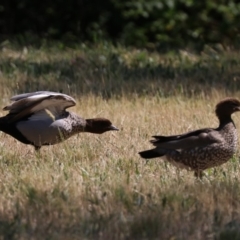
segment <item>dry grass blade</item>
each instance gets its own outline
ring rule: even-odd
[[[217,78],[229,76],[237,77],[240,60],[232,53],[232,60],[227,52],[219,63],[205,56],[195,56],[193,60],[182,57],[161,56],[156,53],[147,54],[143,60],[138,58],[138,53],[133,51],[131,56],[125,49],[118,49],[118,54],[107,55],[108,66],[103,58],[97,58],[97,53],[101,56],[104,51],[95,53],[89,51],[89,59],[84,51],[78,50],[52,54],[32,50],[22,56],[13,50],[5,50],[0,58],[2,65],[0,81],[5,87],[1,88],[1,107],[9,103],[8,99],[13,93],[37,90],[55,90],[62,89],[64,93],[71,94],[76,97],[77,106],[72,110],[85,117],[107,117],[119,128],[120,132],[109,132],[102,135],[80,134],[56,146],[43,147],[40,154],[36,155],[32,147],[24,145],[0,132],[0,239],[228,239],[239,239],[239,203],[240,191],[238,181],[240,175],[238,153],[232,160],[218,168],[206,171],[206,177],[201,181],[196,181],[191,171],[179,170],[160,159],[146,162],[139,158],[137,152],[150,146],[148,141],[153,134],[176,134],[203,127],[217,127],[217,120],[214,115],[214,105],[227,95],[239,98],[238,80],[232,78],[227,81],[235,80],[229,86],[222,80],[218,82]],[[226,58],[234,64],[225,66],[222,76],[218,73]],[[233,117],[240,131],[239,117],[236,113]],[[116,57],[121,58],[125,65],[118,65]],[[150,56],[154,62],[148,67]],[[206,66],[216,66],[212,71]],[[180,77],[186,80],[179,83]],[[130,81],[125,81],[124,76]]]

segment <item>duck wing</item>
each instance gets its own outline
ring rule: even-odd
[[[68,108],[76,105],[75,100],[71,97],[65,94],[58,93],[46,91],[40,91],[38,92],[21,94],[13,97],[11,99],[13,103],[3,108],[3,110],[8,110],[9,112],[8,116],[10,122],[14,122],[22,119],[30,117],[30,116],[34,118],[34,115],[38,116],[38,118],[43,118],[50,114],[52,114],[55,119],[62,114]]]
[[[168,149],[183,149],[199,147],[203,147],[210,144],[217,143],[221,142],[223,140],[221,135],[220,134],[216,129],[210,128],[204,128],[206,129],[201,129],[189,132],[181,135],[163,136],[154,136],[152,137],[156,139],[150,141],[153,145],[161,148]]]

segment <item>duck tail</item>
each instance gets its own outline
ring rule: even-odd
[[[164,156],[165,155],[167,151],[164,149],[159,149],[155,148],[155,149],[148,150],[140,152],[139,153],[139,154],[142,158],[149,159],[160,157]]]

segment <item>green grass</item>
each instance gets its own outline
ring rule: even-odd
[[[175,134],[198,128],[217,126],[217,120],[214,115],[214,106],[221,99],[227,96],[239,97],[239,75],[240,63],[239,52],[221,49],[206,49],[200,56],[184,51],[163,55],[145,50],[127,49],[120,46],[116,47],[106,44],[96,46],[81,45],[76,49],[61,49],[53,48],[34,49],[30,47],[17,49],[9,45],[2,46],[0,58],[1,107],[9,104],[9,99],[13,94],[38,90],[62,91],[75,97],[78,105],[71,110],[86,118],[101,116],[109,118],[121,131],[109,132],[102,135],[80,134],[60,144],[42,148],[39,155],[35,154],[33,148],[22,144],[1,132],[0,137],[0,239],[178,239],[239,239],[240,186],[239,152],[227,163],[215,169],[206,170],[203,181],[196,180],[191,172],[180,170],[160,159],[151,160],[147,163],[138,156],[137,152],[151,147],[148,141],[155,134]],[[233,116],[238,129],[240,129],[239,114]]]

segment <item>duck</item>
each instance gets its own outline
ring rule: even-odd
[[[66,109],[76,105],[76,101],[71,96],[61,93],[46,91],[39,91],[37,92],[25,93],[14,96],[11,99],[12,103],[2,109],[5,111],[9,111],[7,115],[0,118],[0,130],[16,139],[22,143],[34,146],[35,150],[39,150],[42,146],[49,145],[53,145],[61,142],[80,132],[84,132],[96,134],[101,134],[108,131],[118,131],[119,129],[113,125],[109,119],[103,118],[95,118],[85,119],[72,112],[65,111]]]
[[[216,128],[205,128],[188,132],[180,135],[162,136],[155,135],[151,141],[150,141],[155,148],[139,152],[140,156],[145,159],[151,159],[161,157],[172,164],[178,167],[194,171],[194,175],[198,178],[202,178],[204,170],[221,165],[231,159],[236,151],[238,138],[236,127],[231,117],[232,114],[240,110],[240,102],[235,98],[228,97],[218,102],[215,109],[215,113],[219,121],[219,126]]]

